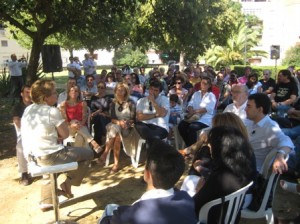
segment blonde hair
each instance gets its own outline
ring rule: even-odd
[[[226,112],[224,113],[217,114],[213,117],[212,122],[212,128],[220,126],[231,127],[235,128],[241,132],[244,137],[248,140],[249,139],[247,130],[244,124],[240,118],[235,114],[230,112]],[[200,136],[198,141],[194,144],[188,147],[193,151],[194,151],[200,148],[204,145],[207,144],[207,137],[208,132],[206,131],[207,132],[202,132]]]
[[[99,87],[103,87],[106,88],[106,83],[102,81],[100,81],[97,86],[99,89]]]
[[[128,85],[125,83],[121,82],[117,84],[114,90],[114,96],[115,94],[114,102],[120,101],[120,99],[118,99],[118,97],[116,93],[117,91],[117,89],[122,88],[124,88],[126,93],[125,92],[124,101],[127,101],[129,98],[130,93]]]
[[[51,80],[38,80],[34,82],[31,87],[31,97],[33,102],[37,104],[41,104],[45,103],[45,99],[46,97],[50,97],[52,94],[53,90],[55,90],[55,82]]]
[[[246,128],[244,124],[240,118],[235,114],[230,112],[226,112],[224,113],[217,114],[213,117],[212,122],[212,127],[222,126],[231,127],[238,129],[248,141],[248,133]]]

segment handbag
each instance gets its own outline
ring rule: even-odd
[[[192,115],[192,116],[188,118],[186,116],[185,121],[189,123],[196,121],[198,121],[200,119],[201,115],[199,114],[196,114]]]

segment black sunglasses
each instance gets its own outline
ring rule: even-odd
[[[118,110],[120,112],[122,112],[124,108],[123,107],[123,103],[119,105]]]

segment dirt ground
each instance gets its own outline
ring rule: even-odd
[[[109,167],[101,168],[98,164],[93,163],[88,174],[83,183],[80,187],[73,187],[73,191],[75,198],[65,201],[61,204],[60,215],[61,219],[67,221],[67,223],[95,223],[102,214],[107,203],[126,204],[130,204],[139,198],[144,191],[146,186],[142,181],[143,169],[143,163],[136,169],[131,166],[129,157],[121,153],[122,170],[116,174],[110,175],[111,164]],[[54,220],[54,215],[53,211],[43,212],[39,209],[40,194],[40,187],[43,182],[42,178],[36,178],[32,184],[28,186],[19,185],[19,175],[17,171],[17,163],[15,155],[15,134],[9,115],[0,114],[0,167],[1,171],[0,180],[0,206],[1,212],[0,219],[0,223],[26,223],[33,224],[48,223]],[[273,208],[275,216],[288,220],[293,220],[300,215],[300,196],[285,192],[278,187],[277,190]],[[251,221],[247,220],[241,220],[241,224],[265,223],[264,219]],[[300,223],[300,221],[282,221],[279,223]],[[144,161],[143,153],[140,161]]]

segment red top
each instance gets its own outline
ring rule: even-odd
[[[73,106],[71,106],[66,102],[65,106],[66,108],[66,115],[69,123],[71,120],[75,120],[82,121],[83,113],[82,114],[83,108],[83,102],[80,102]]]

